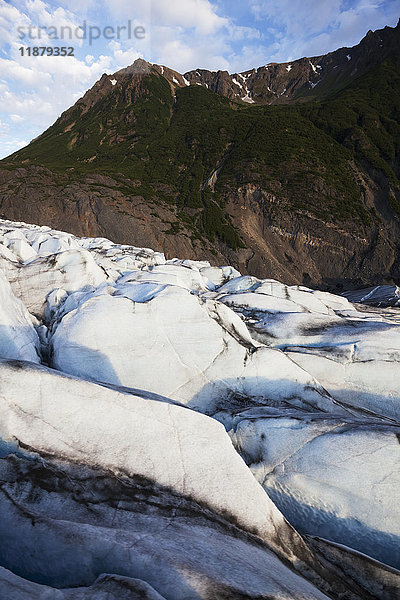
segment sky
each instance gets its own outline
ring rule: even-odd
[[[285,62],[306,56],[317,56],[343,47],[356,45],[368,31],[396,25],[400,15],[400,0],[57,0],[0,0],[0,159],[24,146],[47,128],[106,72],[110,74],[133,63],[139,56],[151,62],[168,66],[182,73],[197,68],[238,72],[273,62]],[[73,47],[73,56],[47,56],[29,56],[27,47]]]

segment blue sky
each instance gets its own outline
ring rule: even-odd
[[[285,62],[301,57],[323,54],[341,47],[356,45],[367,31],[389,26],[395,26],[400,15],[400,0],[88,0],[0,0],[0,158],[22,147],[52,124],[59,115],[79,98],[104,72],[111,73],[130,64],[139,57],[174,68],[181,72],[196,68],[223,69],[233,72],[241,71],[271,62]],[[74,57],[21,56],[19,47],[31,45],[74,46]],[[90,44],[88,39],[77,39],[73,33],[86,22],[87,37],[91,26],[102,29],[101,37]],[[135,27],[144,27],[128,40],[127,29],[120,29],[120,39],[115,39],[117,27],[128,27],[128,20],[134,33]],[[50,38],[61,34],[62,26],[67,37],[70,28],[74,36],[72,40],[58,41]],[[40,28],[42,40],[28,38],[28,27],[36,39]],[[103,34],[104,27],[113,27],[107,30],[108,40]]]

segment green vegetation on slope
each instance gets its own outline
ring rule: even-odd
[[[147,75],[133,85],[127,80],[126,84],[101,98],[86,113],[78,104],[34,142],[8,159],[7,164],[28,160],[58,172],[69,172],[73,179],[90,172],[124,177],[139,183],[124,190],[127,195],[142,195],[146,200],[168,202],[177,206],[179,220],[197,236],[206,235],[211,241],[217,237],[235,249],[241,245],[240,238],[224,211],[227,198],[241,186],[253,184],[275,197],[277,209],[291,212],[306,211],[326,221],[335,221],[349,227],[362,223],[368,227],[371,217],[363,205],[361,191],[352,165],[367,166],[383,173],[393,188],[398,189],[400,142],[400,77],[394,62],[387,61],[378,68],[329,99],[301,104],[280,106],[245,106],[236,104],[200,86],[192,86],[176,90],[175,98],[168,82],[157,74]],[[217,168],[218,176],[210,187],[207,180]],[[390,199],[394,209],[400,213],[400,208],[394,197]]]
[[[383,173],[392,187],[397,190],[399,186],[400,167],[399,163],[400,151],[400,76],[395,60],[387,60],[367,75],[361,78],[332,98],[321,103],[312,103],[303,106],[303,113],[318,127],[329,135],[350,152],[352,157],[359,162]],[[393,199],[393,209],[400,215],[400,205]]]

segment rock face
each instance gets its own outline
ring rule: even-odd
[[[177,209],[169,204],[161,204],[157,201],[153,202],[149,213],[149,204],[135,190],[135,185],[131,190],[132,181],[128,180],[124,192],[120,190],[121,183],[112,177],[94,174],[77,181],[69,175],[55,173],[47,168],[31,165],[26,165],[14,171],[0,169],[0,186],[1,190],[0,209],[1,216],[17,221],[24,220],[40,225],[44,223],[52,228],[62,228],[79,236],[106,237],[118,240],[120,244],[147,246],[160,250],[169,258],[179,255],[194,259],[200,256],[207,260],[222,263],[227,261],[223,249],[215,251],[215,245],[206,239],[199,240],[189,238],[191,232],[187,230],[187,235],[174,235],[167,233],[171,228],[171,224],[177,221]],[[51,205],[46,201],[45,197],[51,198]],[[14,192],[18,186],[19,193]]]
[[[164,253],[168,259],[178,255],[219,264],[231,264],[241,272],[275,278],[289,284],[304,284],[336,291],[400,282],[398,238],[400,234],[400,172],[398,107],[400,99],[400,25],[369,33],[355,48],[343,48],[324,56],[300,59],[290,64],[271,64],[243,73],[195,71],[182,75],[164,66],[152,65],[141,59],[112,75],[105,75],[46,131],[25,148],[0,162],[0,217],[28,221],[70,231],[80,236],[107,237],[124,244],[152,247]]]
[[[324,292],[241,275],[232,267],[211,267],[209,263],[172,259],[148,249],[117,245],[104,238],[80,238],[48,228],[3,221],[0,226],[2,316],[4,330],[0,339],[0,596],[16,599],[132,599],[291,598],[302,599],[347,598],[351,600],[395,599],[400,591],[399,520],[399,396],[382,364],[391,365],[393,382],[399,374],[398,350],[400,318],[393,307],[389,313],[358,311],[347,299]],[[343,381],[340,391],[331,382],[331,362],[349,368],[368,364],[369,374]]]

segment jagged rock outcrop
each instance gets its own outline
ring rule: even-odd
[[[287,63],[272,63],[240,73],[230,74],[226,71],[215,72],[199,69],[185,73],[184,77],[191,83],[200,84],[223,96],[249,103],[282,104],[297,100],[306,100],[333,90],[337,91],[379,64],[385,59],[399,52],[399,43],[397,30],[400,26],[400,20],[395,29],[388,27],[375,32],[369,31],[363,40],[357,46],[350,48],[345,47],[325,55],[303,58]]]

